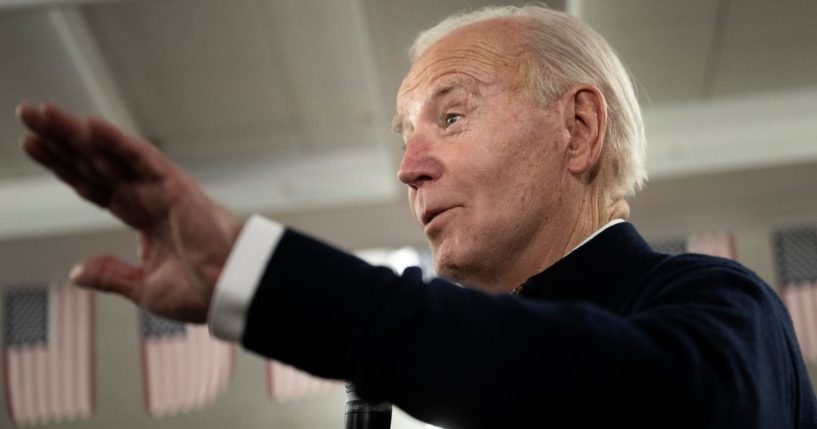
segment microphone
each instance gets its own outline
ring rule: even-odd
[[[347,381],[346,386],[347,399],[345,415],[346,429],[389,429],[390,427],[392,412],[392,406],[389,402],[372,403],[362,400],[357,394],[354,384]]]

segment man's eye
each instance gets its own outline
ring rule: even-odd
[[[454,113],[450,113],[445,116],[445,122],[447,127],[449,127],[453,125],[459,121],[462,117],[462,115],[460,114]]]

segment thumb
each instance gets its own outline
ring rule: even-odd
[[[100,291],[117,293],[133,301],[138,302],[138,295],[142,278],[140,270],[116,257],[109,255],[87,258],[73,267],[69,275],[72,282],[81,287]]]

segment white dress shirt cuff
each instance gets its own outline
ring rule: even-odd
[[[245,223],[220,275],[215,287],[208,316],[208,324],[213,335],[223,340],[240,342],[243,335],[248,309],[266,267],[285,230],[284,226],[258,215],[253,215]]]

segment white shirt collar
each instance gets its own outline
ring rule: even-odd
[[[564,255],[566,256],[571,253],[591,240],[608,228],[617,224],[625,222],[625,219],[615,219],[610,221],[606,224],[597,230],[576,246],[571,250]]]

